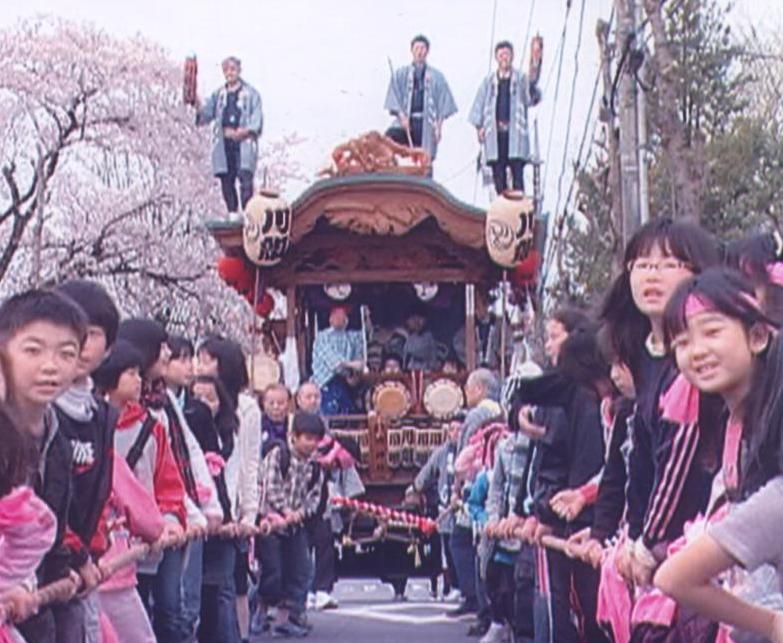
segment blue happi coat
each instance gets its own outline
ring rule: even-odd
[[[438,142],[435,135],[437,123],[448,118],[457,112],[457,107],[450,89],[444,76],[441,72],[427,64],[424,79],[424,112],[422,138],[422,147],[434,161],[436,155]],[[397,69],[390,81],[384,105],[385,109],[393,113],[402,113],[410,118],[415,66],[411,64]],[[401,126],[398,118],[396,123]]]
[[[361,332],[336,329],[330,327],[317,334],[313,348],[312,379],[321,389],[336,375],[340,374],[342,362],[354,361],[362,358],[363,353],[362,336]]]
[[[517,70],[511,70],[510,99],[511,107],[509,129],[509,158],[529,160],[531,155],[528,120],[528,107],[537,104],[540,100],[540,94],[536,86],[530,84],[526,76]],[[477,128],[484,128],[485,138],[483,145],[484,158],[486,162],[496,161],[498,157],[496,106],[498,94],[498,75],[494,71],[484,79],[478,91],[468,118],[469,122]]]
[[[239,127],[249,129],[254,134],[240,142],[240,170],[247,170],[254,172],[257,164],[258,154],[258,139],[261,135],[263,126],[263,118],[261,97],[258,91],[244,81],[240,79],[241,87],[239,91],[238,102],[241,113]],[[212,94],[197,114],[197,125],[213,123],[212,129],[213,135],[212,164],[213,174],[218,175],[223,174],[228,171],[224,145],[222,119],[227,100],[227,88],[223,86]]]

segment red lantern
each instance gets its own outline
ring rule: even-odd
[[[534,249],[529,252],[527,257],[516,266],[511,276],[511,282],[514,287],[523,287],[528,286],[535,282],[540,262],[540,253]]]
[[[274,299],[266,290],[259,298],[255,308],[257,316],[258,315],[265,318],[269,316],[274,309],[275,304]],[[253,306],[253,299],[252,294],[248,293],[247,298],[249,303]]]
[[[219,276],[230,286],[242,294],[252,290],[255,281],[253,271],[242,258],[225,256],[218,261],[217,268]]]

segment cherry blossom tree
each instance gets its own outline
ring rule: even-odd
[[[215,263],[220,252],[204,226],[204,221],[222,216],[223,204],[209,165],[209,128],[196,128],[194,110],[181,103],[181,66],[167,58],[163,48],[141,37],[117,39],[93,27],[48,17],[20,23],[15,29],[0,32],[0,288],[6,293],[75,276],[98,279],[110,289],[125,313],[155,316],[194,333],[215,327],[235,331],[249,324],[250,308],[216,276]],[[299,140],[292,136],[262,147],[261,158],[270,184],[280,189],[298,169],[290,157],[291,144]]]

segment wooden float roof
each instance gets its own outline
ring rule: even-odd
[[[277,287],[335,282],[410,281],[490,282],[499,279],[499,269],[489,260],[484,241],[485,211],[460,201],[439,184],[428,178],[394,173],[372,173],[322,179],[310,186],[292,204],[291,244],[288,253],[277,266],[263,269],[265,284]],[[207,227],[227,255],[243,255],[242,222],[208,221]]]

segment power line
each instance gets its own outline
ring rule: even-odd
[[[564,145],[562,157],[560,174],[558,180],[557,198],[555,212],[559,212],[560,201],[562,194],[562,181],[565,174],[573,113],[576,91],[576,83],[579,72],[579,56],[581,47],[586,0],[582,0],[580,14],[577,41],[574,57],[574,71],[572,79],[571,92]]]
[[[551,85],[551,81],[557,68],[554,64],[550,69],[543,87],[543,93],[547,95],[549,87]],[[563,42],[562,37],[558,43],[553,56],[553,60],[557,59],[560,54],[561,50],[563,46]]]
[[[498,0],[494,0],[492,18],[492,24],[490,42],[489,49],[488,72],[491,72],[494,48],[495,33],[496,25],[496,20]]]
[[[463,174],[472,167],[475,167],[476,163],[475,157],[471,159],[457,170],[447,177],[439,181],[443,184],[447,184]]]
[[[580,173],[586,168],[591,157],[592,147],[599,119],[593,119],[593,113],[596,103],[602,70],[599,66],[592,92],[589,109],[586,116],[581,139],[574,167],[574,171],[562,211],[556,208],[552,229],[554,233],[547,245],[546,257],[543,263],[542,278],[542,284],[546,283],[548,273],[555,255],[556,248],[563,241],[560,228],[565,217],[577,184]],[[582,156],[588,140],[588,132],[592,121],[593,128],[589,138],[591,143],[583,161]],[[614,20],[614,10],[613,8],[608,21],[610,30]]]
[[[592,142],[595,137],[595,131],[599,122],[597,118],[592,118],[596,102],[601,75],[601,70],[599,69],[594,86],[578,152],[574,166],[574,172],[562,210],[556,210],[552,236],[544,265],[544,277],[547,274],[553,260],[556,245],[562,242],[560,227],[565,218],[581,172],[587,167],[591,156]],[[592,121],[592,128],[589,139],[591,143],[583,161],[582,156]]]
[[[521,58],[523,58],[526,54],[529,42],[532,25],[532,21],[536,4],[536,0],[532,0],[529,14],[528,19],[526,33],[523,46],[521,52]]]
[[[492,23],[489,47],[488,68],[488,73],[491,73],[494,47],[496,20],[498,0],[494,0],[492,16]],[[474,179],[473,202],[475,203],[477,197],[479,176],[481,175],[483,165],[481,157],[481,152],[479,152],[479,157],[477,163],[477,171]],[[462,173],[461,169],[457,174]]]
[[[551,152],[551,147],[554,129],[554,123],[557,110],[557,106],[561,76],[565,47],[565,41],[567,33],[568,19],[572,3],[568,2],[564,19],[564,24],[558,48],[560,52],[557,68],[555,91],[553,102],[553,107],[552,116],[550,120],[550,128],[545,159],[545,167],[543,184],[544,188],[542,196],[542,203],[546,190],[548,173],[548,169],[550,165],[549,160]]]
[[[592,115],[595,105],[602,72],[600,64],[599,66],[592,93],[589,109],[586,117],[577,157],[574,176],[564,205],[563,212],[567,210],[573,190],[575,184],[580,170],[580,164],[582,169],[586,168],[589,159],[592,146],[587,150],[587,154],[583,162],[580,161],[587,139],[587,134]],[[595,130],[597,127],[598,119],[593,119],[593,127],[590,141],[594,140]],[[614,19],[614,8],[613,8],[608,21],[608,27],[610,30]]]

